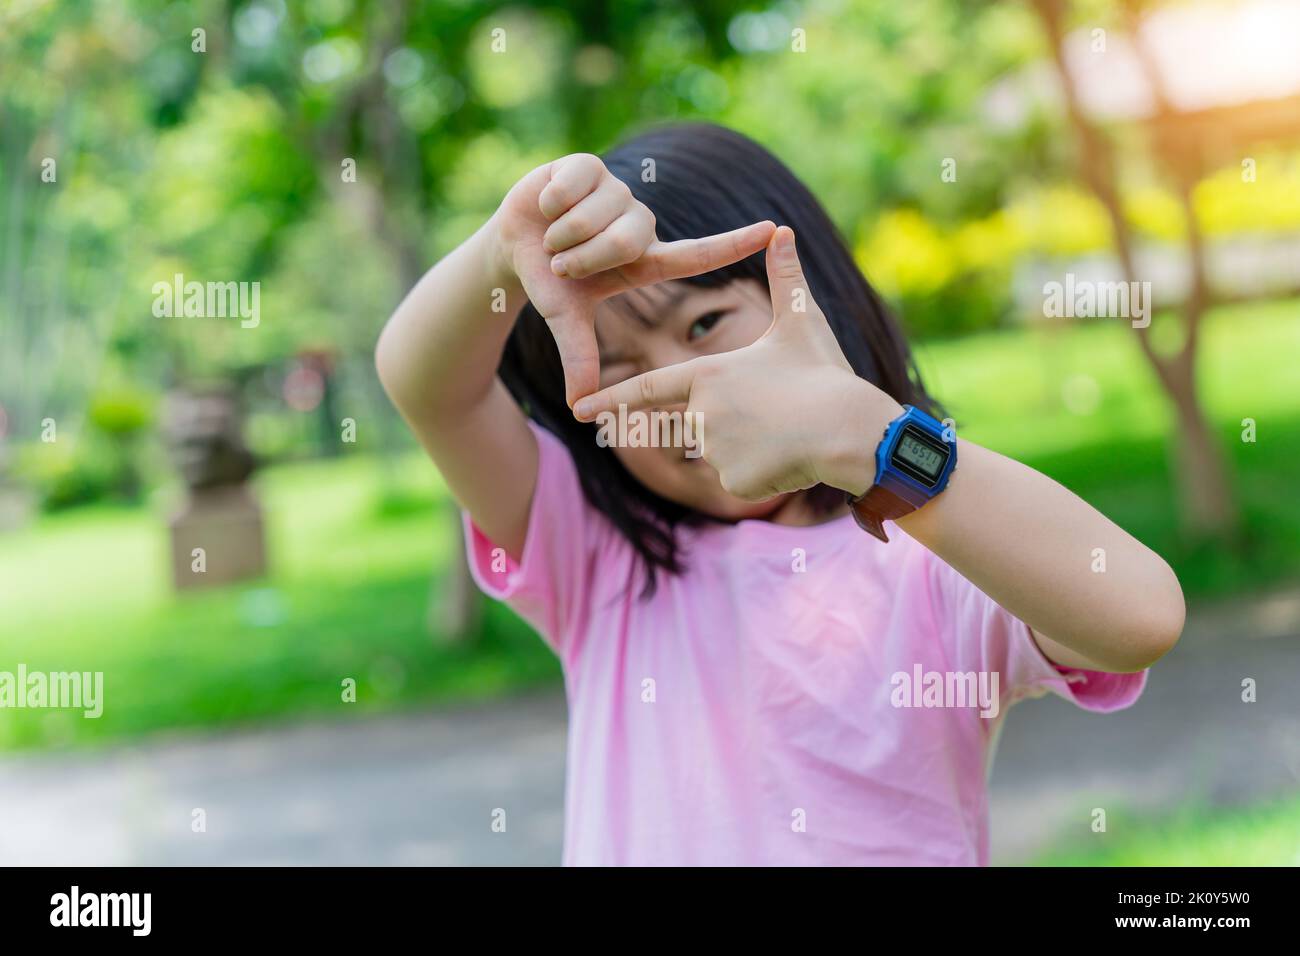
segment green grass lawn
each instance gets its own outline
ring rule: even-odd
[[[1106,834],[1089,832],[1067,840],[1036,858],[1032,864],[1043,866],[1300,866],[1300,800],[1227,810],[1196,805],[1184,806],[1154,822],[1139,815],[1111,814]]]
[[[0,580],[5,581],[4,626],[0,636],[0,670],[12,670],[20,660],[31,670],[104,671],[105,710],[95,721],[67,711],[6,710],[0,724],[0,749],[80,743],[147,732],[293,715],[340,715],[392,709],[417,702],[489,695],[558,676],[558,667],[549,651],[503,608],[489,607],[478,640],[466,648],[436,640],[424,629],[432,571],[450,560],[450,514],[428,489],[423,508],[395,517],[383,516],[378,470],[370,459],[280,466],[258,480],[267,517],[272,576],[256,584],[175,595],[170,591],[163,507],[151,511],[95,508],[51,515],[23,532],[0,538]],[[432,469],[412,457],[409,467],[427,487],[432,484]],[[342,703],[342,680],[357,680],[357,703]]]
[[[451,561],[451,515],[431,467],[413,454],[401,464],[397,485],[418,490],[410,508],[384,510],[380,465],[363,456],[271,468],[257,479],[268,521],[271,576],[255,584],[177,596],[169,590],[164,500],[144,509],[94,507],[42,517],[27,529],[0,536],[0,669],[104,671],[106,712],[96,721],[59,711],[7,711],[0,721],[0,749],[87,744],[154,731],[305,715],[344,715],[490,694],[559,677],[552,654],[506,610],[490,607],[477,640],[462,648],[432,638],[425,629],[431,575]],[[931,389],[947,403],[964,435],[1037,466],[1087,498],[1171,559],[1193,598],[1262,586],[1300,576],[1300,390],[1294,364],[1300,353],[1300,302],[1220,309],[1205,329],[1203,373],[1206,401],[1232,458],[1251,533],[1249,549],[1240,554],[1186,548],[1180,543],[1164,454],[1169,416],[1128,330],[1109,322],[1056,332],[1015,330],[926,346],[919,355]],[[1238,438],[1242,417],[1258,421],[1258,442],[1244,445]],[[1095,408],[1077,400],[1072,413],[1061,395],[1064,380],[1075,394],[1095,395]],[[358,703],[341,703],[341,681],[351,676],[358,683]]]

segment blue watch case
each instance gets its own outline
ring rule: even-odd
[[[903,405],[904,413],[890,422],[876,451],[876,484],[881,485],[918,509],[945,489],[957,460],[957,449],[955,437],[950,441],[944,439],[945,426],[931,415],[911,405]]]

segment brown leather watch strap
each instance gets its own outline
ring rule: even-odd
[[[883,520],[895,520],[916,510],[916,506],[881,485],[874,485],[859,498],[850,500],[850,506],[858,526],[883,541],[889,542],[883,527]]]

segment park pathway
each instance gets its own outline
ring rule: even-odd
[[[565,715],[563,697],[554,691],[491,704],[342,723],[316,723],[162,740],[79,755],[25,755],[0,758],[0,865],[11,864],[396,864],[551,865],[559,861],[562,824]],[[1300,596],[1299,591],[1258,602],[1217,607],[1194,615],[1180,645],[1156,668],[1143,699],[1129,711],[1105,717],[1083,713],[1054,698],[1020,704],[1007,717],[992,780],[993,862],[1018,863],[1067,833],[1087,833],[1092,806],[1161,809],[1198,797],[1211,805],[1232,805],[1300,792]],[[1247,676],[1258,681],[1259,702],[1242,704],[1239,684]],[[206,831],[192,831],[193,809],[205,811]],[[505,810],[506,832],[492,831],[493,812]]]

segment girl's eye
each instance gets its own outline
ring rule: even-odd
[[[714,327],[721,319],[725,313],[721,311],[715,311],[706,314],[698,318],[690,327],[688,334],[688,340],[694,340],[704,335]]]

